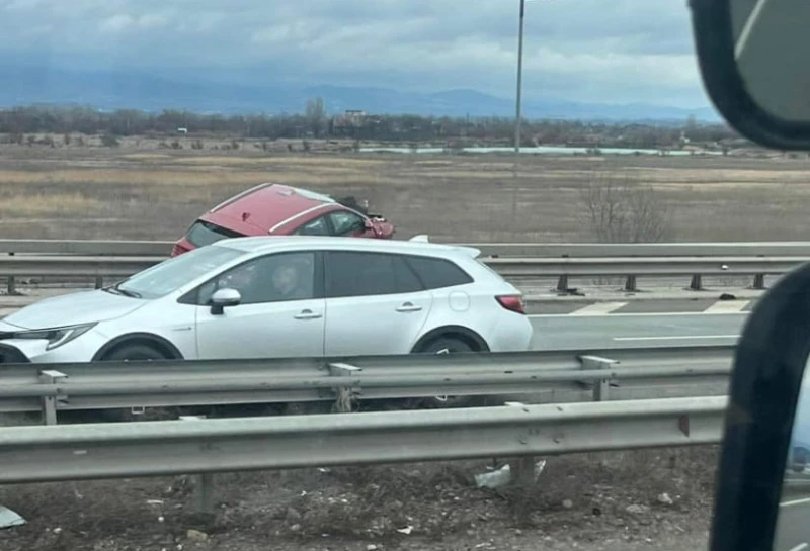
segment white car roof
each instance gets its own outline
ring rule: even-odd
[[[450,255],[458,255],[469,258],[477,258],[481,252],[474,248],[449,245],[444,245],[421,242],[329,237],[295,236],[263,236],[229,239],[220,241],[211,246],[225,247],[242,251],[246,253],[267,253],[279,250],[348,250],[360,252],[385,252],[443,257]]]

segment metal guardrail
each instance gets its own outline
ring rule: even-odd
[[[545,405],[517,405],[479,408],[378,412],[341,415],[160,422],[48,427],[15,427],[0,429],[0,483],[9,483],[201,473],[317,466],[533,455],[717,443],[721,436],[723,416],[727,401],[724,396]]]
[[[481,250],[485,262],[507,277],[558,277],[558,291],[568,290],[568,277],[585,276],[622,276],[627,278],[625,289],[636,290],[638,276],[692,275],[692,289],[701,289],[703,275],[754,275],[753,288],[764,288],[764,276],[783,274],[810,260],[810,242],[787,243],[664,244],[470,244]],[[165,259],[171,250],[171,242],[0,240],[0,261],[0,273],[8,277],[10,293],[14,291],[15,278],[21,276],[92,276],[99,287],[104,277],[125,277]]]
[[[56,424],[58,410],[326,401],[335,402],[338,410],[358,400],[436,396],[517,396],[535,403],[654,398],[725,393],[733,355],[733,346],[707,346],[640,349],[619,349],[597,352],[550,351],[492,354],[378,356],[335,359],[281,359],[87,363],[65,364],[24,364],[4,366],[0,378],[0,412],[42,411],[47,424]]]
[[[546,258],[665,257],[705,257],[724,256],[728,257],[795,256],[810,258],[810,242],[757,242],[751,243],[667,243],[617,244],[559,243],[545,244],[523,243],[481,243],[463,244],[479,249],[486,256]],[[44,255],[56,254],[86,256],[148,256],[167,257],[174,243],[166,241],[56,240],[0,240],[0,254],[21,254]]]

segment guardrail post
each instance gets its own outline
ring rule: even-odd
[[[529,490],[534,484],[535,478],[534,466],[536,461],[536,456],[530,455],[512,458],[508,461],[511,475],[510,485],[519,488],[525,492]],[[513,401],[508,401],[503,404],[512,407],[527,408],[523,402]]]
[[[214,473],[206,472],[193,475],[192,508],[194,513],[203,517],[207,523],[211,521],[215,513],[214,484]],[[179,420],[186,421],[204,421],[206,416],[182,416]]]
[[[353,410],[359,388],[352,386],[340,386],[335,388],[336,398],[333,408],[334,411],[340,413],[347,413]],[[342,377],[355,375],[363,369],[349,364],[337,362],[328,364],[330,376]]]
[[[16,283],[15,276],[11,275],[7,277],[7,294],[12,295],[16,294]],[[14,256],[14,252],[10,252],[8,256]]]
[[[630,291],[634,292],[638,290],[637,285],[637,277],[634,275],[628,275],[626,279],[625,286],[625,291]]]
[[[103,287],[103,277],[101,276],[96,276],[95,279],[95,289],[99,289]]]
[[[67,397],[63,395],[47,395],[42,398],[43,404],[43,420],[46,425],[56,425],[58,421],[57,414],[58,405],[66,401]],[[68,375],[56,370],[44,370],[39,373],[38,378],[39,382],[46,384],[57,384],[67,379]]]
[[[556,290],[559,292],[567,292],[569,288],[568,281],[568,275],[560,275],[558,281]]]
[[[586,355],[579,357],[583,370],[606,370],[618,363],[618,361],[597,356]],[[605,401],[610,399],[610,379],[606,377],[594,381],[593,390],[593,401]]]
[[[691,281],[690,285],[690,289],[693,290],[701,290],[703,289],[702,282],[702,275],[700,274],[694,274]]]
[[[756,274],[755,273],[752,287],[757,290],[761,290],[765,289],[764,276],[764,274]]]

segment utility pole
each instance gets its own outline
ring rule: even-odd
[[[519,16],[518,39],[517,67],[516,86],[515,126],[514,145],[514,150],[515,154],[519,154],[520,148],[521,105],[521,90],[522,68],[523,25],[524,23],[524,8],[525,0],[519,0]]]

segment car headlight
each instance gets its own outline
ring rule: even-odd
[[[15,332],[12,338],[17,339],[44,340],[49,341],[45,350],[52,350],[70,342],[82,335],[97,325],[96,323],[80,325],[60,328]]]

